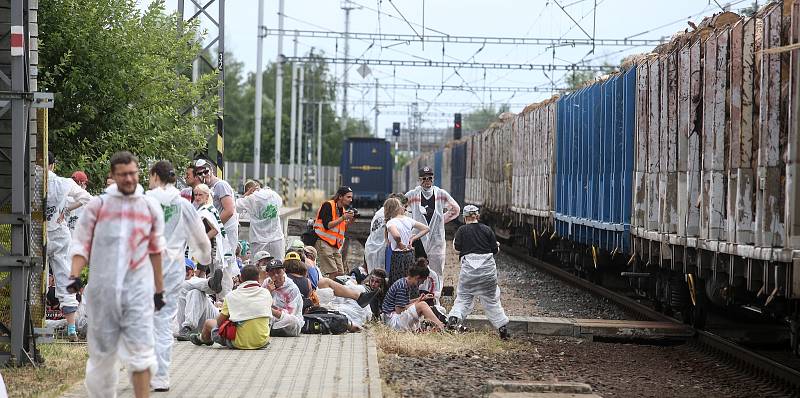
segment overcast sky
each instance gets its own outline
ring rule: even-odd
[[[355,0],[352,4],[350,32],[414,34],[438,34],[431,29],[450,35],[545,38],[586,38],[594,32],[595,39],[620,39],[633,36],[640,39],[656,39],[669,36],[686,28],[688,19],[695,22],[720,11],[717,1],[724,6],[730,2],[733,12],[745,7],[753,0],[664,0],[650,1],[602,0],[531,0],[525,1],[489,0]],[[370,66],[371,74],[363,79],[351,64],[349,82],[369,84],[368,88],[351,88],[348,92],[350,117],[366,118],[371,125],[374,117],[375,79],[381,84],[403,83],[465,85],[475,88],[475,92],[464,91],[412,90],[380,88],[378,92],[381,115],[378,123],[380,135],[395,121],[406,122],[409,102],[418,102],[421,111],[428,111],[423,126],[449,127],[454,112],[466,112],[483,104],[512,103],[511,111],[519,112],[524,106],[550,97],[551,93],[480,92],[480,87],[563,87],[564,72],[521,71],[470,69]],[[441,43],[418,43],[377,42],[350,39],[350,58],[398,60],[428,60],[469,61],[482,63],[545,64],[571,64],[585,58],[597,65],[607,62],[616,65],[626,55],[650,51],[651,47],[596,47],[594,54],[588,54],[592,47],[559,48],[525,45],[446,44],[443,56]],[[258,0],[226,0],[226,50],[245,63],[247,71],[256,70],[257,16]],[[340,0],[286,0],[285,5],[285,29],[344,31],[345,13]],[[329,56],[344,57],[343,39],[298,38],[298,55],[304,55],[312,48]],[[264,24],[270,28],[278,27],[278,0],[265,0]],[[264,42],[265,63],[277,57],[277,36],[268,36]],[[284,54],[291,56],[294,51],[293,36],[284,38]],[[340,80],[344,71],[343,65],[331,65],[331,70]],[[166,0],[168,10],[176,9],[178,0]],[[207,10],[216,18],[218,11],[215,4]],[[474,105],[440,105],[445,102],[469,103]],[[190,0],[185,0],[187,8],[194,8]],[[204,22],[205,27],[212,29],[210,23]],[[140,0],[144,6],[151,0]],[[196,0],[204,5],[208,0]],[[569,17],[579,22],[579,28]]]

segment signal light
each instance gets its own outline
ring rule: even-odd
[[[461,139],[462,135],[462,125],[461,120],[462,116],[461,113],[456,113],[455,112],[454,117],[453,140],[457,140]]]

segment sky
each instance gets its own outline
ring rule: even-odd
[[[443,34],[463,36],[585,39],[593,36],[597,39],[662,39],[688,28],[687,21],[699,22],[704,17],[721,11],[720,5],[737,11],[751,4],[753,0],[652,0],[644,1],[616,0],[492,0],[350,0],[350,32],[431,35]],[[361,84],[348,90],[348,112],[351,117],[364,118],[372,125],[374,120],[375,80],[378,79],[379,137],[396,121],[404,123],[408,120],[409,103],[416,102],[423,113],[423,127],[446,127],[452,125],[452,113],[465,113],[482,106],[510,103],[512,112],[520,112],[526,105],[550,98],[552,92],[483,92],[482,87],[564,87],[564,72],[518,71],[464,68],[369,66],[371,73],[363,78],[356,70],[359,64],[349,66],[349,82]],[[400,60],[467,61],[481,63],[538,64],[571,64],[583,60],[594,66],[606,62],[616,66],[625,55],[649,52],[653,47],[622,47],[596,46],[593,54],[591,46],[549,48],[541,45],[447,44],[413,42],[375,41],[350,39],[350,58]],[[227,0],[225,12],[225,47],[250,72],[255,72],[258,25],[258,0]],[[344,32],[345,28],[344,0],[286,0],[284,8],[284,28],[289,29]],[[344,39],[302,37],[297,39],[297,55],[305,55],[313,48],[316,53],[323,51],[327,57],[344,58]],[[469,86],[473,91],[412,90],[392,88],[391,84],[416,84],[439,85]],[[278,0],[264,0],[264,25],[272,29],[278,27]],[[270,35],[264,39],[264,63],[276,60],[278,52],[278,37]],[[294,36],[290,35],[283,40],[283,52],[287,57],[294,54]],[[341,81],[345,72],[344,64],[330,65],[331,72]],[[212,36],[216,35],[216,28],[203,17],[202,24]],[[219,0],[208,8],[208,13],[217,18]],[[178,0],[166,0],[167,11],[176,10]],[[187,10],[194,7],[191,0],[185,0]],[[144,8],[152,0],[140,0]],[[202,5],[209,0],[195,0]]]

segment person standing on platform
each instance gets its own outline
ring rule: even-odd
[[[190,202],[183,199],[174,184],[176,180],[175,170],[170,162],[162,160],[154,164],[150,171],[149,185],[150,189],[146,195],[157,200],[162,207],[165,225],[164,234],[167,240],[167,246],[163,256],[163,276],[166,306],[156,313],[154,319],[156,351],[159,366],[157,373],[151,377],[151,386],[156,392],[169,391],[170,384],[169,373],[173,345],[172,322],[176,315],[182,286],[185,279],[185,249],[187,245],[191,248],[192,256],[205,265],[211,262],[211,244],[199,215]]]
[[[332,278],[346,274],[341,252],[344,242],[347,225],[353,222],[355,218],[355,213],[352,209],[348,209],[353,199],[353,192],[350,187],[344,186],[338,189],[334,197],[320,205],[314,224],[314,230],[318,239],[314,246],[317,251],[317,264],[325,277]]]
[[[237,199],[235,203],[237,210],[247,212],[250,218],[249,241],[253,253],[267,251],[277,258],[284,258],[285,241],[279,213],[283,205],[283,200],[275,191],[268,187],[261,187],[257,181],[250,180],[245,183],[245,192],[244,197]]]
[[[406,193],[413,219],[430,227],[430,233],[421,240],[429,261],[429,266],[436,274],[439,281],[435,284],[437,289],[434,294],[438,300],[441,294],[444,271],[446,244],[445,231],[445,224],[458,217],[460,210],[459,204],[444,190],[433,185],[434,171],[429,167],[425,166],[419,170],[419,179],[420,185]]]
[[[136,397],[147,397],[150,390],[150,378],[156,372],[158,364],[154,348],[154,312],[165,306],[162,274],[162,253],[166,248],[163,210],[155,199],[145,195],[142,186],[138,184],[139,174],[138,159],[128,151],[114,153],[110,160],[112,177],[116,183],[106,189],[106,194],[96,197],[89,202],[78,224],[71,249],[72,266],[68,288],[71,292],[79,291],[82,286],[80,275],[83,268],[89,264],[89,282],[84,292],[88,301],[87,316],[89,320],[87,337],[89,357],[87,362],[85,383],[89,397],[115,397],[119,373],[118,358],[131,374],[131,381]]]
[[[448,317],[448,327],[456,329],[472,310],[474,306],[474,299],[479,298],[489,320],[498,331],[502,339],[508,339],[510,335],[507,326],[509,320],[502,307],[500,300],[500,290],[497,280],[497,269],[494,256],[499,250],[499,245],[493,231],[487,225],[479,223],[479,209],[473,205],[467,205],[464,209],[465,224],[458,229],[454,238],[454,247],[459,252],[461,268],[455,301]]]
[[[72,179],[58,176],[54,171],[56,160],[52,153],[48,153],[49,170],[47,176],[48,189],[46,201],[47,259],[55,281],[55,294],[59,301],[60,308],[67,322],[67,338],[74,342],[78,340],[76,325],[76,315],[79,305],[75,292],[68,292],[67,287],[70,283],[70,264],[68,256],[73,235],[65,220],[66,214],[80,208],[90,201],[92,197]]]

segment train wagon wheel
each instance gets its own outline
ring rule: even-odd
[[[705,288],[705,282],[701,279],[695,278],[693,274],[687,274],[687,280],[689,287],[692,302],[688,312],[688,321],[695,329],[705,329],[707,318],[707,308]]]

